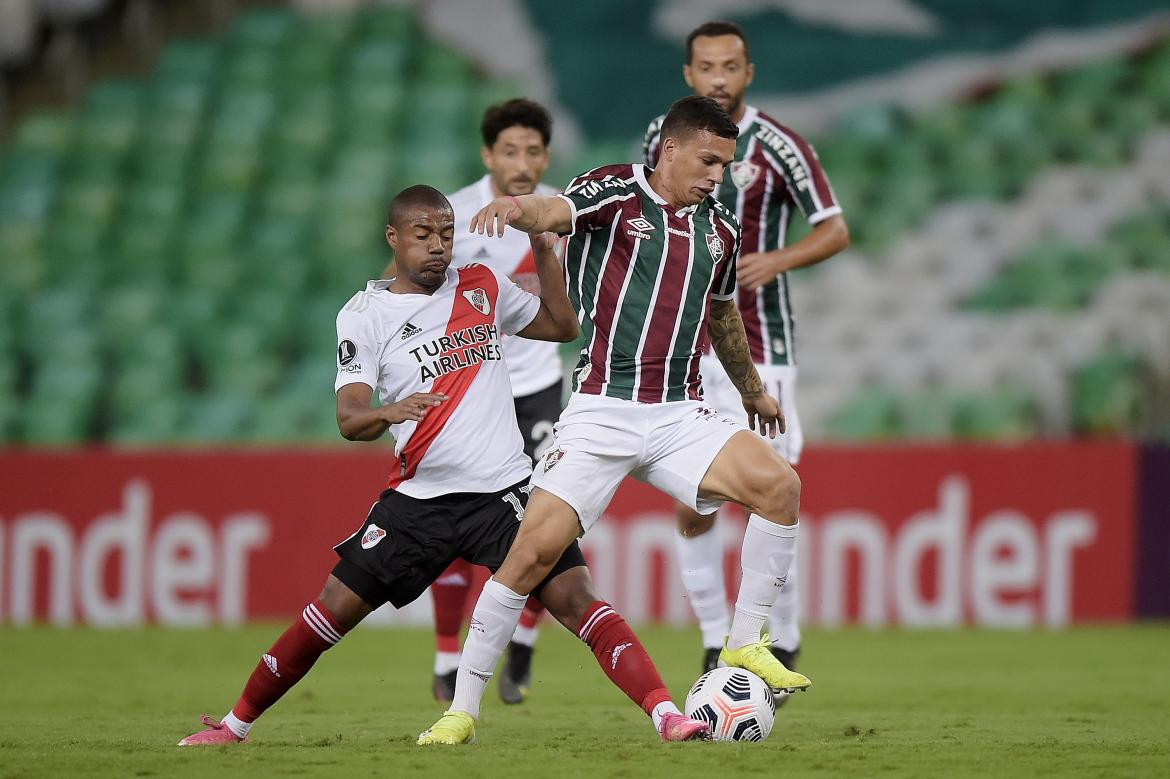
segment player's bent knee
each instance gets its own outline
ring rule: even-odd
[[[802,485],[799,477],[791,466],[781,460],[779,468],[772,469],[769,478],[765,481],[760,503],[761,508],[766,510],[765,516],[771,519],[781,517],[795,521],[799,506]]]

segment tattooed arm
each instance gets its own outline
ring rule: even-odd
[[[785,422],[777,400],[766,393],[763,383],[752,361],[745,331],[736,303],[732,300],[721,300],[711,299],[708,333],[715,353],[742,397],[749,425],[753,430],[757,430],[757,419],[759,432],[774,438],[776,434],[784,432]]]

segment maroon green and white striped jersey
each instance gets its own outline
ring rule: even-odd
[[[770,251],[785,246],[786,232],[795,207],[812,225],[841,212],[829,182],[812,147],[801,136],[748,105],[740,122],[735,156],[716,194],[721,203],[735,213],[742,226],[743,254]],[[782,274],[753,292],[739,290],[738,302],[754,362],[759,365],[795,365],[794,324],[786,274]],[[660,151],[660,128],[664,117],[660,116],[651,123],[646,134],[643,150],[648,165],[656,166]]]
[[[675,211],[650,187],[643,164],[621,164],[600,167],[575,178],[560,196],[570,204],[573,225],[564,263],[569,297],[576,310],[586,340],[572,383],[574,391],[651,403],[701,398],[699,359],[708,342],[706,330],[710,298],[732,300],[735,293],[735,262],[740,246],[740,226],[734,215],[711,196],[696,205]]]

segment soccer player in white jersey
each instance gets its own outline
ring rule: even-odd
[[[769,395],[753,363],[734,295],[740,228],[737,218],[712,196],[734,156],[738,128],[719,104],[708,97],[690,96],[675,102],[662,124],[661,162],[652,171],[637,163],[604,166],[577,177],[560,196],[498,197],[472,220],[472,229],[499,236],[507,225],[532,234],[552,231],[569,236],[564,275],[586,339],[574,378],[574,393],[558,422],[553,445],[536,465],[526,517],[506,560],[482,589],[463,650],[452,709],[427,731],[443,743],[466,743],[486,684],[518,620],[524,599],[546,575],[563,551],[597,522],[624,477],[632,474],[705,514],[730,499],[752,511],[741,552],[742,579],[731,626],[720,661],[755,673],[777,691],[805,689],[811,682],[776,659],[760,633],[789,569],[796,545],[800,482],[789,464],[742,420],[769,436],[784,430],[778,399]],[[703,404],[698,363],[708,337],[741,397],[743,411],[734,419]]]
[[[744,251],[738,262],[738,303],[753,361],[767,389],[780,400],[787,430],[772,441],[778,453],[795,466],[799,460],[803,442],[795,395],[797,372],[794,344],[794,328],[786,272],[826,260],[849,246],[847,224],[813,148],[799,135],[743,100],[755,72],[742,28],[731,22],[707,22],[689,33],[684,78],[695,93],[717,100],[739,127],[735,156],[714,195],[737,216],[742,227]],[[684,585],[701,627],[704,671],[715,667],[730,621],[724,578],[722,543],[713,528],[715,514],[704,516],[676,501],[677,527],[676,544]],[[771,650],[789,669],[794,669],[800,646],[798,582],[794,566],[769,615]],[[728,415],[739,407],[738,396],[720,361],[705,353],[700,364],[707,404]],[[661,116],[650,123],[643,146],[647,165],[658,164]],[[797,211],[813,226],[809,234],[791,245],[784,245],[788,223]]]
[[[542,105],[519,97],[487,108],[481,122],[481,155],[487,174],[449,197],[456,218],[452,259],[454,267],[476,261],[505,275],[524,290],[539,294],[539,282],[528,235],[517,230],[508,231],[500,238],[491,238],[467,230],[472,217],[496,197],[535,194],[550,196],[558,191],[539,182],[549,162],[552,117]],[[553,426],[562,408],[562,363],[555,343],[518,337],[504,337],[502,345],[525,453],[535,461],[551,443]],[[459,559],[432,586],[437,647],[432,690],[436,699],[449,704],[452,698],[459,659],[459,632],[473,576],[471,564]],[[521,703],[530,688],[531,660],[543,609],[535,598],[529,599],[508,649],[497,688],[504,703]]]
[[[448,201],[434,188],[419,185],[402,191],[391,204],[386,237],[397,258],[398,273],[394,279],[373,281],[347,303],[337,317],[337,421],[344,438],[371,442],[389,432],[394,438],[396,459],[387,486],[357,531],[334,548],[340,558],[319,595],[261,658],[234,707],[220,721],[203,716],[204,729],[178,742],[183,746],[237,743],[246,739],[256,719],[304,676],[320,656],[377,607],[389,601],[400,608],[417,599],[456,556],[496,570],[516,536],[527,499],[531,462],[524,454],[501,352],[501,333],[555,341],[572,340],[579,328],[565,292],[552,236],[533,237],[541,297],[522,291],[504,276],[480,264],[450,268],[454,216]],[[536,592],[553,615],[585,640],[611,679],[650,714],[663,740],[674,741],[710,736],[707,724],[685,718],[673,704],[645,650],[623,620],[595,595],[581,550],[573,544],[560,555]],[[634,683],[614,669],[641,669]],[[596,628],[599,613],[607,617],[606,631]],[[370,408],[376,390],[382,405]]]

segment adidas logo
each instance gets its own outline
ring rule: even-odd
[[[473,260],[482,260],[487,258],[491,255],[485,247],[481,246],[473,256]]]
[[[269,654],[263,654],[262,657],[263,661],[267,667],[275,676],[280,677],[277,660]]]
[[[401,330],[401,340],[406,340],[423,332],[420,327],[414,325],[408,321]]]

